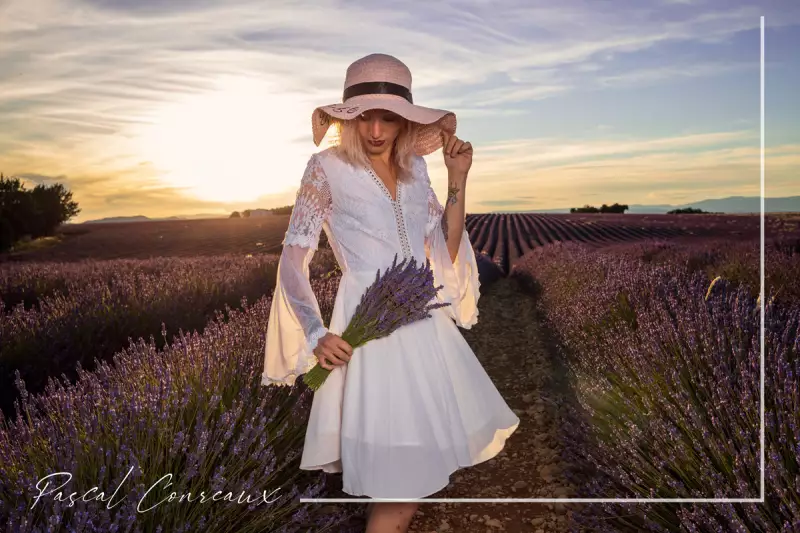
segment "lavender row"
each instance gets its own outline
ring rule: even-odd
[[[251,257],[224,255],[216,257],[88,262],[79,267],[66,264],[41,265],[16,271],[17,287],[42,287],[60,285],[59,289],[38,299],[33,306],[27,307],[21,303],[9,311],[0,313],[0,404],[4,413],[9,413],[16,394],[13,385],[13,372],[19,370],[32,392],[42,391],[48,377],[65,375],[75,378],[75,365],[79,363],[91,370],[95,359],[104,359],[128,345],[131,339],[157,337],[163,326],[174,332],[179,328],[190,330],[203,327],[216,310],[226,305],[237,307],[243,297],[252,301],[273,291],[276,273],[276,257],[267,255]],[[64,268],[60,278],[58,268]]]
[[[550,327],[557,336],[579,404],[567,429],[572,441],[573,460],[596,467],[592,481],[578,496],[608,498],[756,498],[760,497],[760,304],[750,285],[721,278],[710,280],[703,267],[690,268],[681,252],[665,250],[659,243],[603,253],[569,242],[536,249],[524,257],[512,274],[534,289]],[[800,304],[777,300],[775,284],[767,287],[765,306],[765,458],[766,502],[762,504],[737,503],[701,504],[605,504],[578,515],[584,527],[599,531],[797,531],[800,525],[800,352]],[[660,253],[664,260],[652,261]]]
[[[144,260],[138,259],[91,260],[68,262],[5,262],[0,270],[0,310],[7,312],[21,304],[28,309],[37,305],[40,300],[58,293],[67,294],[81,290],[86,283],[97,282],[112,283],[117,279],[134,277],[138,275],[163,275],[175,269],[190,269],[209,272],[222,271],[232,265],[241,264],[243,260],[254,260],[257,267],[269,264],[277,264],[279,256],[275,254],[265,254],[259,255],[224,254],[215,256],[181,257],[158,257]],[[320,249],[315,255],[310,267],[312,277],[318,277],[338,269],[335,258],[329,249]]]
[[[608,253],[618,254],[655,265],[664,265],[685,272],[703,271],[710,280],[720,276],[735,284],[743,283],[753,297],[758,297],[761,280],[761,248],[758,239],[734,241],[727,239],[700,239],[686,242],[662,241],[655,240],[617,245],[604,249]],[[764,283],[766,290],[770,290],[777,301],[788,304],[800,302],[800,239],[792,237],[767,239],[764,249]]]
[[[93,373],[80,369],[75,384],[50,379],[43,395],[30,394],[19,378],[20,406],[15,420],[0,418],[0,521],[16,532],[40,532],[61,529],[73,531],[339,531],[352,510],[316,507],[298,503],[297,498],[324,496],[323,476],[318,472],[300,471],[298,466],[312,392],[300,383],[290,388],[263,387],[260,383],[267,322],[271,301],[267,296],[250,305],[243,299],[241,311],[225,305],[201,333],[180,333],[162,349],[141,339],[113,356],[113,365],[102,361]],[[38,496],[37,484],[44,476],[66,471],[73,477],[55,476],[48,490],[66,482],[63,493],[78,493],[74,506],[57,500],[53,494]],[[261,504],[232,501],[164,501],[170,493],[210,496],[217,490],[247,497]],[[313,282],[324,314],[329,318],[339,278]],[[97,500],[81,501],[80,496],[94,486],[108,497],[120,486],[113,506]],[[159,481],[167,473],[174,477]]]

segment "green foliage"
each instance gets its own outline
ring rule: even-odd
[[[289,206],[285,206],[271,209],[272,212],[277,215],[291,215],[293,207],[293,205],[287,205]]]
[[[702,209],[698,209],[689,207],[688,208],[684,208],[671,210],[666,213],[668,214],[708,214],[711,212],[703,211]]]
[[[79,213],[78,204],[72,200],[72,193],[61,184],[46,185],[38,184],[31,190],[26,190],[23,182],[18,177],[6,178],[0,172],[0,252],[11,250],[16,242],[25,238],[32,239],[53,235],[57,227]]]
[[[623,213],[630,208],[627,204],[620,204],[615,202],[611,206],[604,204],[599,208],[586,204],[580,208],[571,208],[569,213]]]
[[[290,205],[276,208],[268,209],[268,211],[275,215],[291,215],[294,205]],[[232,212],[229,218],[250,218],[252,214],[252,210],[247,209],[240,212],[236,211]]]
[[[608,328],[618,325],[622,325],[634,331],[638,329],[636,312],[632,305],[630,298],[626,292],[620,291],[617,295],[614,302],[610,306],[608,314],[603,321],[603,325]]]

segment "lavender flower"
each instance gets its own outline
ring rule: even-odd
[[[530,252],[515,265],[513,275],[535,290],[550,330],[558,340],[581,411],[573,410],[562,427],[571,462],[586,466],[588,481],[579,482],[585,497],[707,497],[726,498],[758,497],[760,476],[759,407],[760,319],[758,241],[716,242],[703,239],[693,243],[653,242],[619,245],[602,251],[571,243],[545,246]],[[800,523],[800,296],[800,258],[792,248],[782,252],[772,243],[766,246],[765,297],[765,504],[635,505],[603,504],[572,515],[583,531],[795,531]]]
[[[398,257],[396,253],[392,264],[383,275],[377,270],[375,281],[365,291],[347,327],[341,337],[355,349],[372,340],[386,337],[401,327],[431,316],[429,311],[449,305],[448,303],[429,304],[443,286],[433,287],[433,275],[428,258],[423,266],[417,267],[416,258],[405,259],[398,264]],[[318,390],[331,372],[317,363],[302,379],[314,391]]]
[[[227,304],[240,309],[243,298],[250,302],[273,292],[278,256],[262,254],[248,258],[236,253],[216,256],[184,258],[127,259],[73,263],[23,263],[4,266],[0,274],[0,409],[7,415],[13,414],[13,402],[17,398],[13,380],[14,372],[18,369],[30,393],[41,393],[46,387],[49,378],[58,378],[63,373],[71,380],[76,379],[75,366],[78,362],[88,371],[95,367],[95,358],[109,361],[115,353],[129,345],[131,338],[148,338],[162,330],[162,324],[172,333],[202,329],[214,312]]]
[[[3,530],[24,533],[52,531],[110,532],[117,531],[231,531],[338,532],[358,513],[354,506],[319,507],[298,502],[299,497],[319,497],[331,491],[322,475],[297,469],[301,455],[304,431],[313,395],[307,390],[269,390],[261,386],[264,344],[263,324],[268,320],[272,298],[268,296],[242,302],[241,309],[225,305],[201,331],[179,332],[160,348],[153,339],[139,338],[113,356],[113,361],[99,361],[92,372],[78,365],[75,383],[52,379],[42,394],[29,393],[19,371],[15,372],[18,395],[16,415],[0,416],[0,523],[6,524]],[[63,489],[65,496],[73,491],[80,495],[96,485],[108,497],[120,486],[113,508],[100,501],[77,501],[74,508],[50,495],[33,507],[37,481],[47,474],[69,471],[74,477]],[[165,502],[144,513],[136,512],[139,499],[147,509],[173,492],[196,499],[203,490],[208,497],[215,486],[233,494],[267,495],[270,503],[249,503],[245,501]],[[337,279],[311,281],[324,314],[331,310]],[[171,487],[161,485],[145,497],[148,488],[166,473],[174,474]]]

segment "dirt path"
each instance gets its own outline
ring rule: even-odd
[[[577,470],[562,459],[563,443],[559,436],[559,414],[564,412],[561,406],[572,397],[562,380],[564,373],[556,358],[552,357],[535,315],[534,302],[531,297],[523,293],[515,279],[502,278],[488,286],[480,301],[480,321],[471,329],[462,332],[506,401],[520,418],[520,426],[507,442],[504,450],[497,457],[476,466],[459,470],[451,476],[451,484],[430,498],[554,498],[576,496],[576,487],[568,482],[567,471],[577,475]],[[511,503],[423,503],[409,530],[417,532],[546,532],[567,531],[571,512],[581,504]],[[349,497],[345,493],[337,492],[336,497]]]

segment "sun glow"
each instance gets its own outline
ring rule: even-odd
[[[280,92],[265,82],[236,78],[221,81],[216,91],[187,95],[154,110],[148,119],[148,124],[140,134],[143,156],[153,164],[166,185],[184,189],[186,193],[199,199],[224,202],[250,202],[262,195],[280,192],[299,181],[298,160],[303,164],[313,149],[310,130],[302,128],[311,112],[297,97]],[[309,139],[309,146],[301,146],[296,140],[305,134]]]

